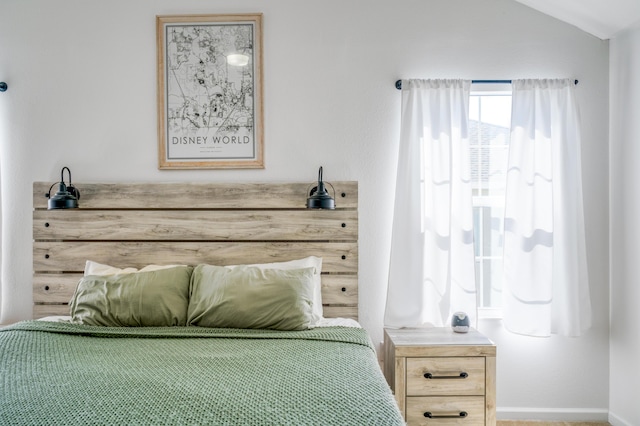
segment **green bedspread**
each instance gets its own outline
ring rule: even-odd
[[[110,328],[37,321],[26,321],[0,330],[0,424],[21,425],[346,425],[393,425],[404,424],[389,388],[382,375],[368,335],[361,328],[331,327],[291,332],[184,327],[162,328]]]

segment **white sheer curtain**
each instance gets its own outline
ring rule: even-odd
[[[2,257],[3,234],[2,200],[2,183],[1,170],[2,146],[0,145],[0,324],[3,320],[2,318],[3,294],[2,296],[3,290],[2,267],[3,262],[2,261],[3,255]],[[2,143],[2,135],[0,135],[0,144]]]
[[[581,176],[579,115],[574,92],[574,82],[569,80],[517,80],[512,83],[513,96],[511,136],[505,208],[504,271],[504,323],[507,329],[516,333],[534,336],[548,336],[552,333],[567,336],[577,336],[591,326],[591,310],[587,272]]]
[[[474,323],[476,315],[476,291],[474,265],[472,205],[467,131],[470,81],[464,80],[402,80],[402,113],[388,289],[384,322],[386,327],[399,327],[442,326],[447,324],[455,311],[466,311]]]
[[[4,136],[0,131],[0,324],[3,320],[3,295],[4,289],[2,276],[3,256],[3,252],[2,247],[4,244],[3,239],[4,241],[3,232],[4,222],[2,214],[2,164],[4,145]],[[2,119],[4,111],[0,107],[0,124],[4,124]]]

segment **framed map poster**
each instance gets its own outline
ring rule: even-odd
[[[156,16],[157,41],[159,169],[263,168],[262,34],[262,14],[235,14],[231,15],[200,15]]]

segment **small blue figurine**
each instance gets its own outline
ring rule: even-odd
[[[464,312],[457,312],[453,314],[451,321],[451,326],[454,332],[465,333],[469,331],[470,323],[468,315]]]

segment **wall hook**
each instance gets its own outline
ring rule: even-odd
[[[5,92],[8,88],[8,87],[7,83],[3,82],[0,82],[0,92]]]

